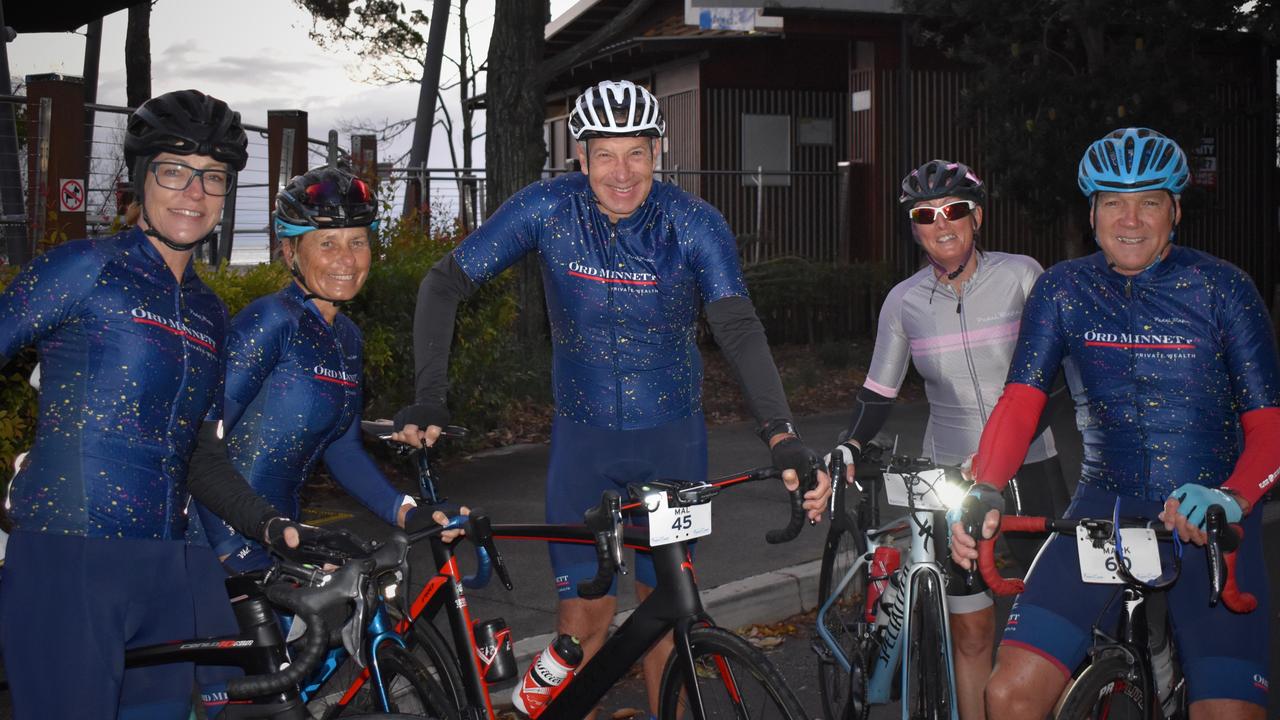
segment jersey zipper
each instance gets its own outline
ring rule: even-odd
[[[609,310],[609,316],[611,340],[611,359],[613,368],[615,391],[615,400],[614,413],[616,429],[622,429],[622,414],[623,394],[620,379],[620,369],[618,360],[619,348],[618,326],[620,322],[614,298],[614,283],[607,281],[607,306]],[[616,225],[611,225],[609,231],[609,245],[607,250],[608,266],[606,277],[616,264],[617,242],[617,230]]]
[[[1133,379],[1133,404],[1137,427],[1141,443],[1143,482],[1149,475],[1149,461],[1147,429],[1142,417],[1143,411],[1137,371],[1137,348],[1131,346],[1128,350],[1129,368],[1129,377]],[[1136,333],[1137,327],[1136,309],[1133,301],[1135,294],[1132,277],[1125,279],[1125,290],[1127,325],[1130,334]]]
[[[170,458],[177,456],[173,438],[182,397],[188,384],[190,372],[189,342],[184,335],[177,335],[182,352],[182,377],[171,405],[171,414],[168,426],[169,431],[166,441],[170,451]],[[174,277],[173,293],[175,318],[178,323],[185,326],[183,293],[181,280]],[[167,539],[177,539],[172,536],[173,529],[172,522],[174,509],[172,504],[175,493],[171,491],[166,494],[165,533]],[[177,478],[167,471],[169,485],[177,484]],[[164,271],[166,280],[173,276],[165,266]],[[162,464],[168,465],[169,461],[167,458]],[[183,508],[188,504],[184,498]],[[187,471],[190,472],[189,457]],[[202,417],[195,421],[200,422]]]
[[[956,311],[959,317],[962,343],[965,357],[982,422],[985,426],[988,416],[985,404],[976,370],[976,366],[973,358],[969,341],[966,317],[963,311],[963,296],[957,292],[957,306]]]

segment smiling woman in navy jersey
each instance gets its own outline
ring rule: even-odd
[[[232,614],[224,592],[221,602],[196,602],[222,592],[216,560],[208,550],[185,543],[187,494],[195,495],[247,535],[275,541],[292,524],[254,494],[228,465],[220,425],[201,420],[220,413],[226,309],[190,266],[194,247],[210,236],[246,159],[247,140],[238,115],[224,103],[192,89],[162,95],[145,102],[129,119],[123,149],[140,205],[137,225],[114,236],[63,243],[32,261],[0,296],[0,367],[25,346],[36,346],[42,375],[36,441],[10,488],[10,514],[16,528],[9,543],[0,596],[0,632],[15,718],[187,718],[194,672],[190,664],[123,670],[125,648],[189,638],[226,623]]]
[[[335,478],[369,509],[389,523],[402,526],[415,501],[394,489],[365,452],[359,438],[362,403],[362,334],[353,322],[339,311],[340,304],[354,299],[366,280],[372,263],[371,234],[377,229],[377,201],[372,189],[362,180],[341,167],[320,167],[294,179],[277,196],[275,227],[294,281],[277,293],[258,299],[232,318],[229,336],[223,419],[231,459],[253,487],[287,517],[298,517],[300,487],[321,458]],[[230,570],[241,571],[266,566],[270,560],[259,544],[237,533],[201,508],[201,519],[211,545]]]

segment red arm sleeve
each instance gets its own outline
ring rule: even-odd
[[[983,430],[978,450],[973,462],[973,474],[977,481],[1002,490],[1022,464],[1035,433],[1038,421],[1047,401],[1047,394],[1035,387],[1018,383],[1008,383],[1004,391]]]
[[[1240,418],[1244,431],[1244,448],[1231,475],[1221,488],[1240,494],[1253,507],[1280,478],[1280,408],[1268,407],[1245,412]]]

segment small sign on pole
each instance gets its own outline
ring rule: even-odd
[[[85,191],[83,179],[61,179],[59,186],[59,209],[63,212],[83,212],[85,208]]]

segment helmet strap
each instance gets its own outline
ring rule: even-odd
[[[937,276],[945,276],[948,281],[953,281],[963,273],[972,257],[977,247],[978,239],[978,230],[974,226],[972,234],[972,241],[968,251],[957,267],[953,270],[949,270],[944,266],[938,262],[926,251],[925,255],[928,262],[934,269]]]
[[[180,252],[191,251],[212,237],[213,233],[211,232],[203,237],[191,243],[179,243],[170,239],[155,229],[149,217],[145,201],[141,202],[142,214],[142,218],[148,226],[143,230],[144,234],[159,241],[171,249]]]

